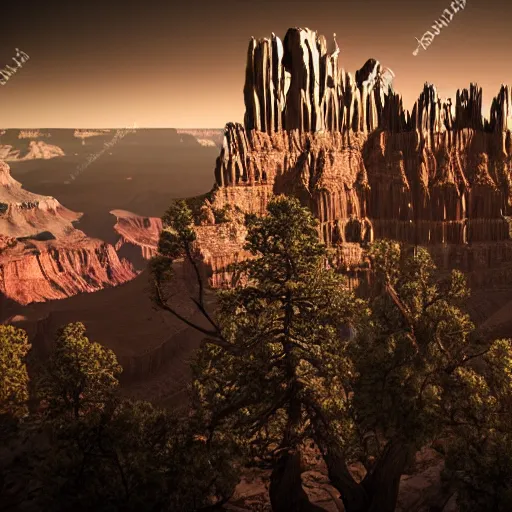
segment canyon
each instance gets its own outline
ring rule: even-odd
[[[112,130],[41,129],[35,133],[11,129],[1,134],[0,143],[23,156],[32,143],[52,142],[64,155],[49,159],[34,151],[37,160],[11,161],[16,177],[37,194],[13,197],[22,186],[14,187],[8,170],[2,165],[2,193],[8,194],[3,204],[37,203],[37,208],[10,209],[9,220],[3,213],[0,292],[20,304],[51,301],[24,312],[31,323],[57,310],[65,321],[79,320],[99,297],[109,297],[87,322],[93,326],[118,300],[137,305],[144,290],[145,276],[134,278],[156,252],[161,224],[160,216],[174,199],[190,196],[196,218],[197,250],[203,262],[203,269],[214,289],[229,284],[228,264],[247,258],[243,212],[264,215],[268,201],[276,194],[294,195],[319,218],[319,236],[336,252],[338,264],[354,287],[366,282],[368,265],[365,251],[369,242],[385,236],[415,245],[427,245],[441,269],[460,268],[467,273],[474,295],[469,308],[480,325],[490,317],[506,336],[508,313],[511,309],[512,249],[509,232],[512,152],[511,89],[502,86],[486,119],[482,115],[482,90],[475,85],[458,91],[454,103],[440,98],[434,86],[426,84],[411,112],[403,109],[401,97],[379,79],[385,68],[373,58],[353,75],[338,67],[339,46],[308,29],[293,28],[282,41],[276,36],[250,41],[244,91],[246,110],[244,123],[227,123],[220,140],[218,130],[142,130],[128,135],[69,186],[62,181],[84,156],[97,151],[112,138]],[[135,349],[139,340],[128,324],[122,334]],[[143,309],[137,337],[153,322]],[[166,326],[160,320],[162,331],[153,337],[155,347],[166,340]],[[108,344],[111,333],[100,323],[95,333]],[[220,151],[197,142],[209,138],[221,146]],[[95,291],[95,297],[70,297],[85,291]],[[69,304],[52,305],[54,299],[68,297]],[[71,311],[74,302],[84,304],[80,312]],[[119,289],[97,291],[124,283]],[[120,355],[124,350],[121,343],[114,348]],[[52,195],[74,210],[67,210]],[[81,219],[74,211],[86,211]]]
[[[124,368],[123,387],[130,396],[172,403],[182,400],[188,380],[183,379],[189,368],[185,360],[200,343],[200,336],[164,312],[155,311],[148,292],[147,258],[155,254],[161,223],[160,217],[173,199],[196,196],[211,189],[213,182],[213,166],[218,152],[216,148],[202,146],[193,135],[172,129],[140,129],[122,138],[69,184],[63,183],[72,171],[111,141],[116,131],[111,129],[43,129],[9,129],[0,131],[0,144],[22,157],[2,164],[0,201],[8,206],[26,202],[27,209],[10,208],[9,216],[0,214],[0,284],[0,322],[14,324],[26,330],[35,350],[44,355],[45,349],[53,340],[57,328],[70,322],[83,321],[92,338],[114,350]],[[188,300],[187,278],[182,278],[175,288],[179,310],[188,319],[195,315],[193,303]],[[63,153],[47,159],[39,153],[32,159],[22,158],[34,143],[56,146]]]
[[[81,292],[93,292],[108,286],[116,286],[134,278],[137,274],[127,260],[120,260],[113,246],[97,239],[90,238],[72,225],[82,216],[66,208],[54,198],[31,193],[23,189],[20,183],[12,178],[8,164],[0,161],[0,293],[7,298],[22,304],[69,297]]]

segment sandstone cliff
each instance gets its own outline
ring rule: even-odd
[[[250,40],[244,94],[246,108],[245,125],[229,123],[225,128],[224,141],[215,169],[216,188],[211,201],[213,210],[234,204],[244,211],[263,214],[270,196],[281,193],[294,195],[311,208],[320,221],[320,235],[325,242],[338,248],[340,266],[357,273],[363,262],[363,248],[368,241],[383,237],[429,246],[438,262],[444,266],[458,266],[470,271],[476,268],[487,268],[512,261],[508,219],[511,207],[512,145],[512,99],[510,87],[503,86],[493,101],[488,120],[482,117],[482,90],[475,84],[457,92],[455,101],[440,99],[434,86],[426,83],[411,113],[403,109],[401,97],[382,80],[383,68],[377,60],[370,58],[354,76],[338,68],[339,49],[335,40],[329,47],[324,37],[308,29],[289,29],[283,41],[274,35],[268,39]],[[213,237],[213,226],[202,226],[197,231],[208,233]]]
[[[162,229],[162,222],[160,218],[148,217],[142,217],[127,211],[121,210],[112,210],[110,213],[116,217],[117,221],[114,227],[115,231],[121,236],[115,247],[118,252],[124,245],[130,245],[139,248],[142,256],[146,261],[156,255],[157,251],[159,236]]]
[[[136,274],[130,264],[119,259],[114,247],[99,240],[89,238],[82,232],[74,228],[72,222],[78,220],[81,215],[65,208],[54,198],[33,194],[23,189],[20,184],[11,177],[8,165],[0,161],[0,293],[22,304],[64,298],[83,292],[92,292],[108,286],[114,286],[132,279]]]

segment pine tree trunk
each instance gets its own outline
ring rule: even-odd
[[[287,290],[284,305],[284,324],[283,328],[284,334],[283,350],[286,355],[286,369],[291,388],[290,393],[291,397],[287,408],[288,418],[281,446],[282,451],[275,462],[270,480],[269,495],[273,512],[325,512],[325,510],[310,503],[309,498],[303,488],[301,479],[302,465],[300,450],[297,446],[297,431],[300,425],[302,417],[302,404],[299,398],[300,386],[297,381],[295,371],[295,363],[292,359],[293,344],[290,340],[289,334],[293,316],[292,292]],[[291,279],[292,269],[288,268],[288,279]]]
[[[325,512],[324,509],[310,503],[308,496],[302,487],[301,472],[301,459],[299,450],[292,453],[285,452],[278,460],[271,475],[269,491],[270,499],[273,512]]]
[[[348,468],[344,459],[336,449],[329,449],[325,452],[324,457],[328,470],[328,474],[331,484],[337,489],[341,496],[342,501],[347,512],[368,512],[371,501],[363,486],[355,481]]]
[[[302,463],[300,450],[296,445],[296,432],[301,420],[302,410],[302,405],[297,396],[297,389],[292,392],[292,397],[288,405],[288,416],[286,428],[281,446],[282,450],[275,463],[270,480],[269,495],[273,512],[325,512],[325,510],[310,503],[309,498],[303,488],[301,476],[302,470]]]
[[[335,450],[327,450],[324,456],[328,469],[330,479],[332,484],[340,493],[346,512],[395,512],[398,498],[400,479],[405,470],[411,452],[411,448],[405,443],[398,439],[389,442],[381,456],[370,473],[369,472],[361,483],[357,483],[350,473],[343,457]]]
[[[368,495],[371,496],[371,503],[368,512],[395,512],[397,504],[400,483],[400,479],[405,470],[410,454],[411,450],[409,446],[400,439],[390,441],[370,474],[363,480],[362,484],[365,488]]]

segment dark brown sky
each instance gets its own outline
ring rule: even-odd
[[[434,83],[442,96],[453,96],[456,89],[475,81],[484,88],[484,105],[488,105],[502,83],[512,84],[510,57],[512,52],[512,0],[467,0],[467,4],[441,32],[427,50],[414,57],[412,53],[422,35],[450,4],[450,0],[353,0],[316,1],[180,0],[127,0],[118,3],[112,0],[26,2],[2,0],[2,29],[0,35],[0,68],[10,63],[17,46],[31,57],[0,90],[0,127],[122,127],[137,123],[139,127],[223,127],[227,121],[242,121],[244,110],[242,90],[244,81],[246,52],[250,37],[269,37],[273,31],[283,39],[287,28],[294,26],[310,27],[329,38],[335,33],[341,50],[340,65],[352,73],[372,56],[393,70],[396,76],[394,88],[403,95],[405,106],[410,109],[426,81]]]

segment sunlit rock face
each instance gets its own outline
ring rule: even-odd
[[[162,222],[160,218],[148,217],[143,217],[124,210],[114,210],[109,212],[116,217],[117,221],[113,229],[121,236],[115,246],[117,251],[121,250],[124,246],[132,246],[138,248],[141,257],[145,260],[149,260],[157,254],[159,236],[162,229]]]
[[[503,86],[492,103],[489,119],[482,117],[482,90],[472,83],[469,89],[458,90],[454,101],[441,99],[433,85],[426,84],[411,112],[403,110],[402,98],[382,81],[383,68],[377,60],[370,59],[353,76],[338,67],[339,48],[335,40],[329,45],[325,38],[308,29],[291,28],[282,41],[276,36],[249,42],[244,94],[246,110],[244,124],[230,123],[226,125],[223,145],[214,170],[217,189],[213,192],[212,209],[234,204],[246,212],[264,214],[269,199],[276,194],[294,195],[310,207],[319,220],[321,239],[338,249],[340,266],[356,271],[364,258],[364,243],[384,237],[429,247],[437,262],[445,266],[458,266],[466,270],[499,266],[511,260],[508,217],[511,208],[512,126],[512,99],[510,87]],[[201,226],[198,231],[213,230],[208,226]]]
[[[20,183],[12,178],[8,164],[0,161],[0,294],[21,304],[66,298],[81,292],[93,292],[106,287],[119,285],[134,278],[136,273],[127,261],[119,259],[114,247],[100,240],[89,238],[81,231],[75,228],[72,223],[82,216],[65,208],[55,198],[34,194],[23,189]]]

